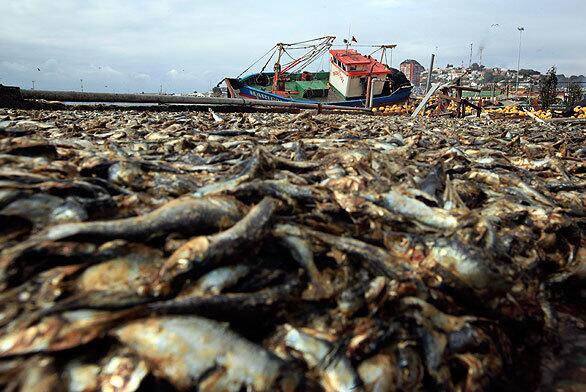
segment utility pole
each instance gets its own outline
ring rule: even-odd
[[[519,39],[518,58],[517,70],[516,81],[516,93],[518,93],[519,87],[519,78],[520,64],[521,52],[522,34],[524,30],[524,27],[518,27],[519,35]]]
[[[470,68],[471,67],[473,51],[473,43],[471,43],[470,46],[469,64],[468,68]]]
[[[80,79],[80,82],[81,92],[83,92],[83,79]]]
[[[480,47],[479,50],[479,65],[482,66],[483,62],[483,52],[484,48],[482,47]]]
[[[36,89],[35,88],[35,80],[32,80],[32,90]]]

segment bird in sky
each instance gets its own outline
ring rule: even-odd
[[[37,67],[37,70],[40,72],[41,71],[40,68]]]

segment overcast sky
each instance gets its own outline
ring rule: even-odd
[[[85,91],[156,92],[161,84],[166,92],[206,91],[225,76],[236,76],[277,42],[293,42],[325,35],[336,35],[338,44],[348,35],[348,26],[360,44],[398,43],[393,55],[393,66],[405,59],[413,58],[428,66],[430,53],[436,51],[439,65],[468,63],[470,43],[474,43],[473,61],[478,61],[478,47],[484,47],[483,63],[488,66],[516,68],[519,37],[517,26],[525,27],[520,67],[543,71],[555,64],[564,75],[586,74],[586,0],[394,0],[330,1],[308,0],[285,1],[171,0],[148,1],[130,0],[0,0],[0,83],[30,88],[34,79],[36,89],[79,90],[82,78]]]

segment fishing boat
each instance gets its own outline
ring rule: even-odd
[[[327,36],[306,41],[288,44],[278,43],[237,77],[224,79],[229,98],[242,97],[248,99],[314,103],[329,105],[353,107],[372,107],[392,104],[406,100],[410,95],[413,86],[402,72],[387,65],[383,62],[386,57],[386,50],[393,48],[397,45],[367,45],[378,49],[369,55],[363,55],[351,46],[351,40],[344,40],[346,48],[332,49],[335,37]],[[329,52],[330,71],[309,72],[305,69],[317,60],[324,57],[325,52]],[[263,60],[268,58],[260,71],[243,76],[248,71]],[[264,72],[273,58],[275,58],[272,72]],[[380,60],[374,59],[373,54],[381,50]],[[303,50],[306,52],[300,56],[295,55],[296,50]],[[288,56],[287,62],[282,64],[284,57]]]

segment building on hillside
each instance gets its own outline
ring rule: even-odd
[[[420,85],[421,80],[421,74],[425,69],[418,61],[411,59],[403,61],[400,65],[400,69],[406,76],[414,86]]]

